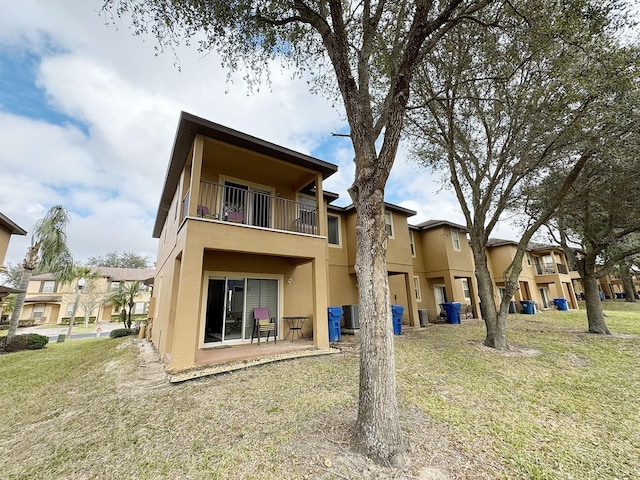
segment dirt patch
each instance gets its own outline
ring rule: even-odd
[[[401,422],[407,442],[407,449],[404,466],[400,468],[384,467],[376,464],[366,457],[353,452],[349,446],[356,418],[356,412],[341,413],[313,419],[301,428],[291,455],[295,457],[297,464],[309,473],[304,478],[325,480],[338,478],[342,479],[387,480],[396,479],[451,480],[490,479],[496,477],[501,468],[484,458],[481,452],[476,452],[471,456],[465,453],[466,449],[452,440],[447,427],[429,419],[417,407],[401,413]]]
[[[474,345],[481,350],[495,354],[500,356],[511,357],[534,357],[538,356],[543,353],[539,350],[518,345],[510,345],[508,349],[504,350],[499,350],[494,348],[488,347],[481,343],[471,342]]]

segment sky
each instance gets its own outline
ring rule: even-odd
[[[249,92],[239,73],[229,82],[216,54],[201,55],[192,47],[177,48],[178,67],[173,53],[156,54],[154,38],[133,36],[126,20],[116,20],[115,26],[99,12],[103,0],[22,0],[3,3],[0,25],[0,211],[30,233],[26,236],[12,236],[5,263],[21,263],[27,250],[34,224],[54,205],[61,204],[70,211],[71,220],[67,230],[68,243],[77,263],[82,264],[90,257],[113,251],[137,253],[155,262],[158,242],[151,236],[180,112],[185,111],[240,131],[338,165],[340,170],[325,182],[324,189],[340,194],[338,205],[350,204],[347,190],[354,176],[353,154],[349,139],[331,134],[348,130],[342,113],[325,98],[309,93],[305,79],[293,79],[291,73],[274,64],[271,87],[263,86],[259,92]],[[419,212],[408,221],[414,225],[428,219],[442,219],[464,224],[464,219],[451,189],[410,159],[402,147],[386,187],[387,201]]]

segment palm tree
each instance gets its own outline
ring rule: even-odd
[[[105,300],[105,302],[113,305],[113,306],[121,308],[121,318],[126,328],[126,306],[128,302],[128,298],[126,292],[126,288],[124,284],[120,283],[117,289],[111,291]]]
[[[128,317],[127,328],[131,328],[131,322],[132,324],[131,316],[133,308],[135,304],[134,298],[139,294],[142,283],[141,281],[135,281],[130,283],[125,287],[125,291],[127,300],[127,303],[129,307]]]
[[[90,267],[74,266],[69,283],[72,284],[77,280],[84,279],[82,286],[78,281],[76,300],[69,320],[69,324],[67,332],[67,338],[71,338],[72,331],[76,315],[82,289],[85,283],[89,284],[90,282],[99,277],[98,273]],[[88,318],[86,310],[85,313],[85,327],[88,323]]]
[[[23,262],[23,270],[19,286],[20,293],[17,294],[15,306],[11,318],[7,338],[7,342],[15,336],[24,304],[27,289],[32,273],[37,267],[39,271],[45,271],[53,274],[57,281],[69,281],[73,279],[74,266],[72,256],[67,244],[66,227],[70,218],[67,210],[59,204],[50,209],[44,217],[36,223],[31,240],[31,245],[28,249],[26,256]]]

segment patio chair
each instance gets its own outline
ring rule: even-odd
[[[210,211],[208,207],[203,205],[198,205],[197,208],[197,215],[203,218],[211,216],[210,215]]]
[[[276,344],[277,344],[277,324],[274,318],[269,318],[268,308],[264,307],[254,308],[254,326],[252,334],[251,343],[253,342],[254,337],[257,332],[258,344],[260,344],[260,338],[263,331],[267,333],[266,341],[268,342],[270,332],[273,332],[273,337]]]

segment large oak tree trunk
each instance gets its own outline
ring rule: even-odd
[[[361,341],[359,407],[353,446],[360,452],[386,465],[398,465],[403,462],[405,448],[399,424],[397,400],[393,333],[386,262],[387,238],[384,222],[383,190],[377,189],[373,191],[361,191],[355,203],[357,211],[357,221],[356,225],[357,243],[356,271],[359,290]]]
[[[506,322],[507,312],[502,313],[496,307],[493,292],[493,285],[487,263],[487,258],[485,249],[480,247],[476,248],[472,248],[478,286],[478,294],[480,299],[481,314],[486,326],[486,337],[484,343],[487,346],[501,350],[508,349],[506,334]]]
[[[598,281],[594,274],[589,272],[581,272],[582,279],[585,293],[585,298],[589,330],[590,333],[603,334],[609,335],[610,332],[606,324],[599,293],[598,285]]]

